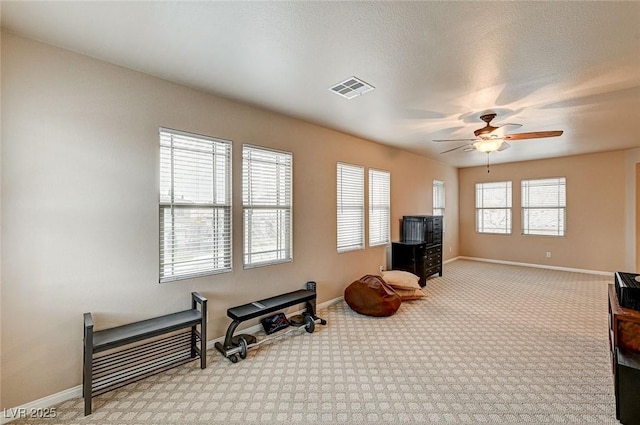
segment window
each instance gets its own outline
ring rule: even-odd
[[[360,249],[364,249],[364,167],[338,163],[337,166],[337,246],[338,252],[343,252]]]
[[[508,182],[498,182],[480,183],[476,184],[476,232],[483,233],[511,234],[512,208],[512,184],[509,180]]]
[[[244,226],[243,261],[245,268],[292,261],[292,157],[291,153],[244,145],[243,150],[243,222]]]
[[[160,282],[179,280],[231,270],[232,265],[231,216],[231,142],[223,140],[161,128],[160,133],[160,194],[159,198],[160,232]]]
[[[374,246],[388,244],[390,240],[390,173],[386,171],[381,171],[369,169],[369,246]]]
[[[554,178],[530,180],[524,180],[521,182],[522,194],[522,235],[566,236],[566,179],[564,178]]]
[[[433,180],[433,215],[437,215],[444,216],[445,210],[445,193],[444,182],[437,180]]]

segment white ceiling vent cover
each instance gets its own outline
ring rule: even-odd
[[[330,88],[330,90],[339,95],[347,99],[351,99],[374,89],[374,87],[367,83],[357,78],[352,76],[344,81],[337,84]]]

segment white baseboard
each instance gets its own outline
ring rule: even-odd
[[[555,270],[571,272],[591,274],[609,276],[613,277],[615,272],[583,269],[571,268],[555,266],[537,264],[531,263],[525,263],[508,261],[492,259],[473,257],[460,256],[452,260],[468,260],[493,263],[518,266],[538,268]],[[446,262],[453,261],[450,260]]]
[[[69,400],[82,397],[82,385],[76,386],[56,393],[22,405],[17,407],[4,409],[0,418],[0,424],[5,424],[17,419],[20,419],[30,415],[35,412],[40,412],[44,409],[50,408],[54,406]],[[321,303],[316,306],[317,311],[325,309],[332,305],[342,301],[343,296]],[[258,324],[242,330],[245,333],[255,333],[262,330],[262,326]],[[207,341],[207,349],[213,349],[215,342],[224,341],[224,336],[211,340]],[[292,315],[302,313],[304,310],[302,309],[289,314]]]
[[[74,387],[42,398],[22,405],[14,408],[3,409],[0,419],[0,424],[5,424],[17,419],[20,419],[30,417],[38,412],[48,409],[56,405],[71,399],[82,397],[82,386],[79,385]]]

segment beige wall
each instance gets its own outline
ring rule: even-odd
[[[625,218],[626,252],[625,270],[630,272],[634,271],[640,273],[640,224],[637,223],[640,219],[640,183],[638,183],[637,167],[640,162],[640,148],[636,148],[625,151],[626,167],[626,197],[627,201]]]
[[[626,188],[625,155],[622,151],[567,157],[545,160],[493,165],[488,174],[485,167],[459,169],[460,215],[459,229],[460,235],[460,255],[465,256],[600,271],[616,271],[625,269],[625,192]],[[522,179],[553,177],[567,177],[567,237],[521,236],[520,195],[520,183]],[[512,181],[513,191],[513,227],[511,235],[478,234],[475,230],[475,183],[490,181]],[[552,251],[552,258],[545,258],[546,251]]]
[[[81,383],[82,312],[93,311],[97,329],[187,308],[191,291],[198,290],[210,300],[209,340],[223,335],[229,322],[225,310],[231,306],[301,288],[308,279],[318,281],[319,303],[341,296],[346,285],[363,274],[376,273],[387,257],[383,246],[339,255],[336,251],[335,169],[337,160],[391,171],[392,237],[398,239],[398,221],[403,214],[431,214],[433,178],[446,181],[447,201],[445,259],[457,256],[458,170],[422,157],[201,92],[9,34],[2,33],[1,83],[2,103],[2,217],[1,376],[2,398],[0,408],[14,407],[75,386]],[[234,269],[232,273],[158,285],[158,128],[162,126],[233,140]],[[241,170],[241,143],[248,143],[291,151],[294,155],[294,262],[242,271]]]
[[[636,254],[635,271],[640,273],[640,163],[636,163],[636,178],[635,211],[635,221],[636,225],[635,229],[636,245]]]

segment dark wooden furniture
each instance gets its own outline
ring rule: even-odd
[[[640,311],[620,307],[616,292],[615,285],[611,284],[609,288],[609,338],[612,357],[612,367],[614,375],[614,380],[616,400],[616,416],[623,424],[628,425],[640,424]]]
[[[640,274],[620,272],[615,272],[615,281],[616,293],[618,300],[618,302],[621,307],[638,311],[640,310]]]
[[[400,241],[407,242],[424,242],[430,245],[435,245],[442,244],[443,220],[443,216],[437,216],[421,215],[419,216],[403,216],[401,232],[402,237]]]
[[[628,351],[624,351],[620,349],[616,349],[615,360],[615,379],[616,417],[623,425],[640,425],[640,354]]]
[[[199,358],[201,369],[206,368],[206,334],[207,300],[196,292],[192,292],[192,309],[103,330],[95,331],[91,313],[84,313],[83,395],[85,416],[92,413],[92,397],[96,396],[144,378]],[[153,339],[146,343],[134,345],[136,342]],[[185,332],[176,332],[187,328],[191,328]],[[167,334],[171,334],[162,338],[157,338]],[[95,355],[102,352],[105,354]]]
[[[227,316],[233,320],[227,330],[224,343],[216,342],[214,347],[233,363],[237,362],[239,358],[244,359],[248,348],[256,343],[256,339],[253,335],[244,334],[233,336],[238,325],[242,322],[284,309],[288,307],[302,303],[306,304],[306,310],[304,314],[304,324],[308,332],[312,333],[315,326],[315,320],[319,320],[322,325],[326,325],[326,321],[316,316],[316,282],[307,282],[305,290],[298,290],[231,308],[227,310]]]
[[[442,216],[404,216],[401,229],[402,241],[392,243],[392,269],[408,271],[420,277],[419,282],[421,286],[426,286],[426,278],[436,273],[442,277],[442,240],[443,220]]]
[[[614,348],[619,348],[623,350],[640,353],[640,311],[624,308],[619,305],[614,285],[612,283],[609,287],[609,313],[610,347],[613,354]]]

